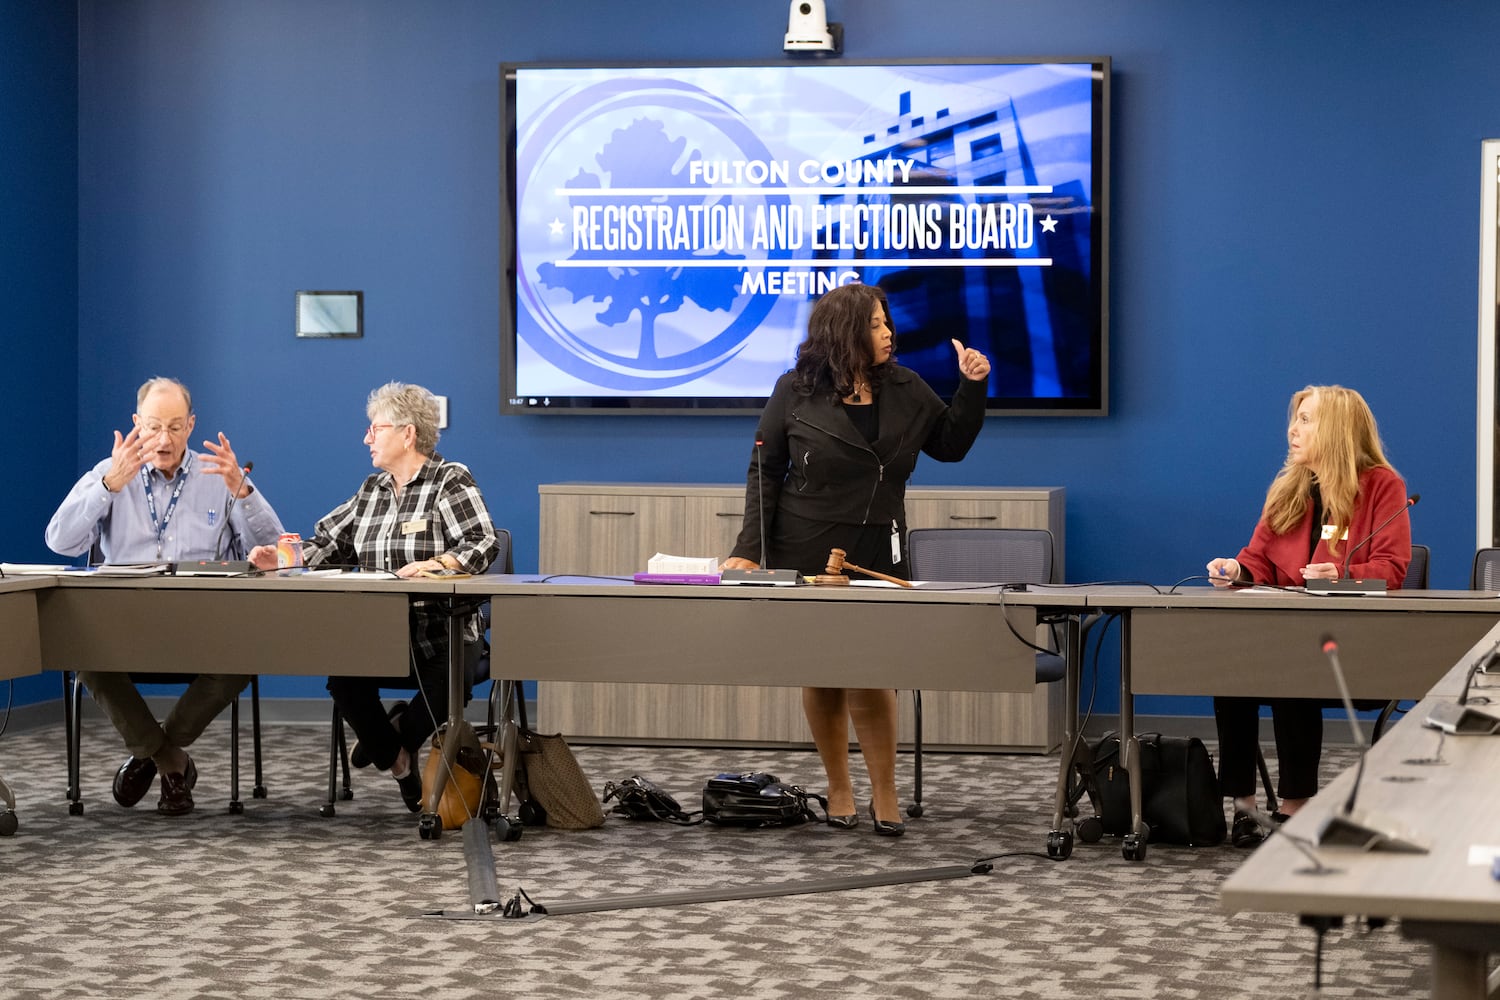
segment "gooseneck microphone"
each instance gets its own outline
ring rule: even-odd
[[[766,568],[767,556],[767,542],[765,529],[763,476],[761,451],[764,443],[763,438],[757,433],[755,445],[757,512],[760,540],[760,568],[752,570],[724,570],[720,575],[720,584],[792,586],[801,582],[801,574],[794,570],[773,570]]]
[[[1485,695],[1475,699],[1474,704],[1470,704],[1470,696],[1477,674],[1483,672],[1487,673],[1500,658],[1500,643],[1496,643],[1485,656],[1477,657],[1466,673],[1462,690],[1455,702],[1441,702],[1433,706],[1424,723],[1443,732],[1458,735],[1492,735],[1500,733],[1500,716],[1491,709],[1483,709],[1474,706],[1490,701]]]
[[[1343,562],[1338,580],[1308,580],[1305,584],[1306,591],[1317,593],[1341,593],[1355,595],[1386,592],[1388,584],[1382,580],[1348,580],[1349,569],[1355,552],[1369,543],[1382,530],[1420,501],[1421,494],[1411,494],[1401,508],[1385,519],[1374,529],[1356,544],[1349,549]]]
[[[763,438],[757,435],[754,445],[755,451],[757,479],[757,503],[759,524],[760,552],[759,564],[762,569],[767,568],[767,542],[765,532],[762,457]]]
[[[230,514],[248,475],[253,468],[253,461],[245,463],[241,470],[241,474],[234,488],[230,493],[223,512],[223,518],[214,548],[214,560],[222,560],[223,556],[222,548],[224,541],[224,536],[229,524]]]
[[[1362,780],[1365,762],[1369,747],[1359,726],[1357,715],[1341,666],[1337,641],[1326,632],[1321,639],[1321,646],[1334,674],[1359,756],[1349,793],[1341,808],[1324,818],[1318,829],[1316,841],[1320,847],[1351,847],[1363,850],[1386,850],[1410,853],[1428,853],[1429,847],[1412,834],[1397,829],[1392,825],[1355,811],[1355,805]]]

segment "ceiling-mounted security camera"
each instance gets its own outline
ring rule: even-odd
[[[792,0],[790,7],[788,29],[784,39],[784,50],[789,53],[803,53],[821,55],[838,55],[842,49],[843,32],[841,24],[829,25],[824,0]]]

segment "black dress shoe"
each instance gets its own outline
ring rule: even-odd
[[[409,811],[414,813],[421,811],[423,803],[422,777],[417,753],[408,751],[408,771],[406,775],[395,779],[399,787],[404,802]]]
[[[136,758],[132,756],[126,759],[116,773],[112,787],[113,797],[123,807],[132,807],[142,799],[154,782],[157,774],[157,766],[152,758]]]
[[[858,826],[859,818],[857,813],[846,815],[829,815],[826,821],[828,825],[838,829],[852,829]]]
[[[1255,819],[1246,812],[1237,809],[1234,814],[1230,837],[1232,845],[1237,848],[1254,848],[1264,841],[1265,833]]]
[[[357,740],[350,751],[350,762],[354,767],[363,768],[369,766],[372,762],[361,742]],[[395,718],[404,713],[408,705],[408,701],[402,700],[394,703],[386,714],[394,722]]]
[[[162,773],[161,778],[161,794],[157,807],[159,813],[171,816],[185,815],[193,810],[194,804],[191,792],[191,784],[196,782],[196,770],[190,759],[184,773]]]
[[[903,836],[905,829],[905,822],[893,822],[883,821],[877,818],[872,801],[869,806],[869,814],[872,821],[874,832],[881,836],[896,837]]]

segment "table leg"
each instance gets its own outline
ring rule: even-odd
[[[1047,850],[1049,857],[1065,859],[1071,856],[1075,828],[1069,813],[1072,772],[1079,735],[1078,707],[1081,666],[1080,620],[1078,614],[1068,614],[1064,634],[1065,673],[1064,678],[1064,714],[1063,737],[1055,796],[1052,828],[1048,835]]]
[[[1120,697],[1120,763],[1126,774],[1130,792],[1131,828],[1122,840],[1122,855],[1126,860],[1137,861],[1145,859],[1150,830],[1144,819],[1142,800],[1142,776],[1139,772],[1140,744],[1135,729],[1131,672],[1131,618],[1127,615],[1121,618]]]

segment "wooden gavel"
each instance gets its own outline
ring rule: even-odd
[[[849,569],[874,578],[908,588],[913,586],[911,582],[878,572],[860,567],[846,561],[846,551],[839,548],[832,548],[824,571],[830,575],[841,574],[844,569]]]

